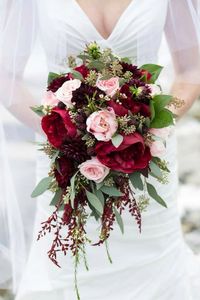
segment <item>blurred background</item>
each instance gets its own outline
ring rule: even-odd
[[[177,124],[178,156],[179,176],[180,184],[178,194],[178,201],[179,211],[182,222],[182,226],[186,241],[196,253],[200,253],[200,164],[200,101],[198,98],[190,110]],[[33,225],[36,203],[29,197],[35,183],[34,178],[37,146],[34,143],[34,134],[28,128],[21,124],[15,119],[4,109],[0,105],[0,117],[4,124],[5,131],[9,141],[9,144],[7,149],[10,153],[11,164],[15,166],[16,174],[13,174],[16,186],[26,187],[17,189],[18,196],[21,202],[22,210],[22,215],[25,228],[27,224]],[[27,68],[28,71],[25,75],[27,83],[39,98],[41,96],[42,84],[46,79],[45,59],[41,55],[41,61],[38,61],[37,50],[37,46],[35,52],[29,62]],[[166,47],[163,46],[160,53],[162,64],[168,62],[169,58]],[[0,300],[10,300],[14,298],[5,290],[0,290]],[[162,83],[167,86],[169,83],[169,75],[163,74]],[[31,230],[26,232],[27,245],[30,245]],[[20,139],[18,136],[16,132],[20,132]],[[13,139],[13,131],[16,133]]]

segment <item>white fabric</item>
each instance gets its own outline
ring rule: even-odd
[[[65,70],[67,55],[79,53],[84,48],[86,43],[95,40],[103,47],[111,47],[117,55],[131,57],[133,62],[139,65],[146,63],[156,63],[158,58],[158,51],[164,31],[173,57],[175,69],[181,80],[186,82],[199,83],[199,47],[200,43],[199,34],[199,24],[196,11],[198,0],[133,0],[121,16],[108,39],[103,38],[75,0],[6,0],[4,8],[6,17],[3,26],[3,34],[1,38],[0,59],[0,77],[1,81],[0,94],[0,102],[5,106],[17,117],[35,130],[39,132],[39,121],[30,110],[29,106],[39,102],[27,90],[22,79],[24,68],[32,50],[37,32],[39,32],[46,56],[49,71],[58,72]],[[156,203],[152,202],[143,219],[143,234],[139,235],[132,219],[127,216],[126,221],[126,232],[123,237],[116,227],[111,239],[110,248],[114,263],[110,266],[106,259],[104,248],[88,248],[88,255],[90,266],[89,273],[80,267],[80,289],[83,300],[113,299],[165,300],[171,299],[196,300],[200,299],[199,291],[199,264],[194,263],[195,257],[188,250],[184,244],[179,222],[176,204],[177,178],[176,163],[176,138],[173,134],[168,142],[167,157],[172,169],[170,184],[163,187],[155,183],[159,191],[168,203],[169,209],[163,209]],[[49,262],[46,254],[50,241],[50,236],[39,242],[35,242],[40,222],[46,219],[50,211],[48,194],[38,199],[37,215],[33,242],[25,273],[16,300],[29,300],[38,298],[42,300],[61,299],[75,299],[73,287],[72,262],[69,258],[61,258],[63,267],[60,271]],[[38,180],[46,175],[48,170],[48,161],[45,157],[38,154]],[[88,226],[88,230],[93,238],[95,233],[93,221]],[[10,238],[15,238],[13,224],[8,224],[11,234]],[[194,269],[192,276],[196,279],[191,282],[190,267]],[[11,196],[8,200],[11,208],[13,199]],[[197,290],[193,285],[197,280]],[[19,229],[22,235],[24,230]],[[5,241],[3,236],[0,241]],[[190,257],[191,262],[187,265]],[[193,265],[197,266],[195,271]]]

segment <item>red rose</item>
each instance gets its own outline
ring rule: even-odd
[[[121,88],[120,92],[126,95],[126,98],[120,98],[120,104],[114,100],[109,100],[108,105],[114,109],[115,113],[119,116],[123,116],[128,115],[128,111],[130,111],[134,114],[140,113],[142,115],[146,117],[150,117],[151,113],[149,104],[142,102],[142,100],[144,101],[145,100],[146,102],[146,94],[144,95],[144,99],[137,100],[138,97],[134,98],[130,90],[130,88],[129,84],[124,84]],[[146,88],[144,83],[140,81],[134,81],[137,88],[138,87],[142,86],[145,92],[146,92]],[[141,96],[145,93],[143,92],[142,91]],[[147,93],[148,95],[148,91],[147,89]]]
[[[82,66],[79,66],[73,69],[75,70],[82,74],[82,75],[85,79],[87,77],[89,73],[89,69],[84,65],[80,65]]]
[[[151,113],[149,105],[142,103],[137,102],[129,98],[128,98],[121,104],[119,104],[113,100],[108,101],[108,105],[114,109],[115,114],[119,116],[123,116],[128,115],[128,111],[130,110],[133,114],[141,113],[140,114],[146,117],[148,117],[152,114]]]
[[[72,160],[69,160],[67,157],[63,156],[57,160],[57,161],[59,168],[59,172],[57,169],[54,171],[56,179],[58,183],[58,186],[62,188],[66,188],[69,184],[70,182],[70,178],[72,177],[74,172],[74,168]]]
[[[56,148],[60,148],[60,147],[67,138],[72,138],[76,136],[77,132],[76,126],[72,123],[69,113],[67,110],[59,108],[60,107],[55,107],[52,111],[50,115],[47,115],[42,118],[42,123],[41,121],[42,128],[45,133],[47,136],[49,142]]]
[[[137,170],[145,169],[148,165],[151,159],[151,156],[149,147],[145,146],[143,138],[139,133],[135,133],[124,137],[122,144],[117,148],[113,145],[111,141],[107,142],[101,142],[97,143],[96,148],[97,157],[101,163],[113,170],[120,171],[124,173],[132,173]]]
[[[147,71],[148,70],[141,69],[142,76],[145,76],[147,82],[149,82],[150,78],[151,80],[152,74]]]

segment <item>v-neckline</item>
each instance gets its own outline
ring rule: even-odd
[[[131,1],[123,11],[116,22],[113,28],[111,33],[110,34],[107,38],[104,38],[100,32],[97,29],[93,22],[87,14],[82,8],[77,1],[78,0],[72,0],[72,1],[77,8],[78,8],[81,13],[85,18],[88,22],[92,28],[96,33],[99,37],[100,39],[106,42],[108,42],[113,36],[115,32],[120,24],[122,20],[125,16],[131,7],[132,5],[136,0],[131,0]]]

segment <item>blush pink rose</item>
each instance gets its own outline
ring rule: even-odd
[[[148,85],[151,90],[151,96],[153,97],[157,95],[160,95],[161,94],[161,90],[159,86],[155,84],[148,84]]]
[[[159,141],[155,141],[150,144],[150,149],[151,155],[155,157],[159,157],[165,154],[166,150],[165,146],[164,146],[163,142]]]
[[[111,78],[107,80],[103,80],[99,79],[97,80],[96,85],[100,90],[104,91],[107,95],[112,97],[117,91],[119,88],[119,79],[118,77],[114,77],[112,78]]]
[[[88,160],[81,164],[79,167],[81,174],[85,176],[87,179],[97,182],[95,183],[99,183],[103,181],[105,177],[109,174],[110,169],[104,165],[95,157],[94,157],[90,160]]]
[[[47,105],[52,106],[52,107],[57,105],[59,101],[55,95],[52,91],[47,91],[44,95],[43,100],[42,98],[42,103],[43,105]]]
[[[151,128],[149,131],[150,133],[154,135],[163,139],[167,139],[170,134],[171,130],[171,128],[170,127],[166,127],[164,128]]]
[[[81,83],[81,81],[77,79],[71,79],[69,80],[64,82],[62,86],[55,92],[57,93],[55,93],[58,100],[64,102],[62,103],[66,104],[67,108],[69,108],[73,107],[73,105],[71,101],[72,97],[72,92],[80,87]]]
[[[115,133],[117,131],[118,125],[117,121],[116,116],[113,109],[111,108],[108,110],[103,110],[92,113],[88,118],[86,122],[87,127],[87,131],[93,134],[98,141],[109,141]]]

